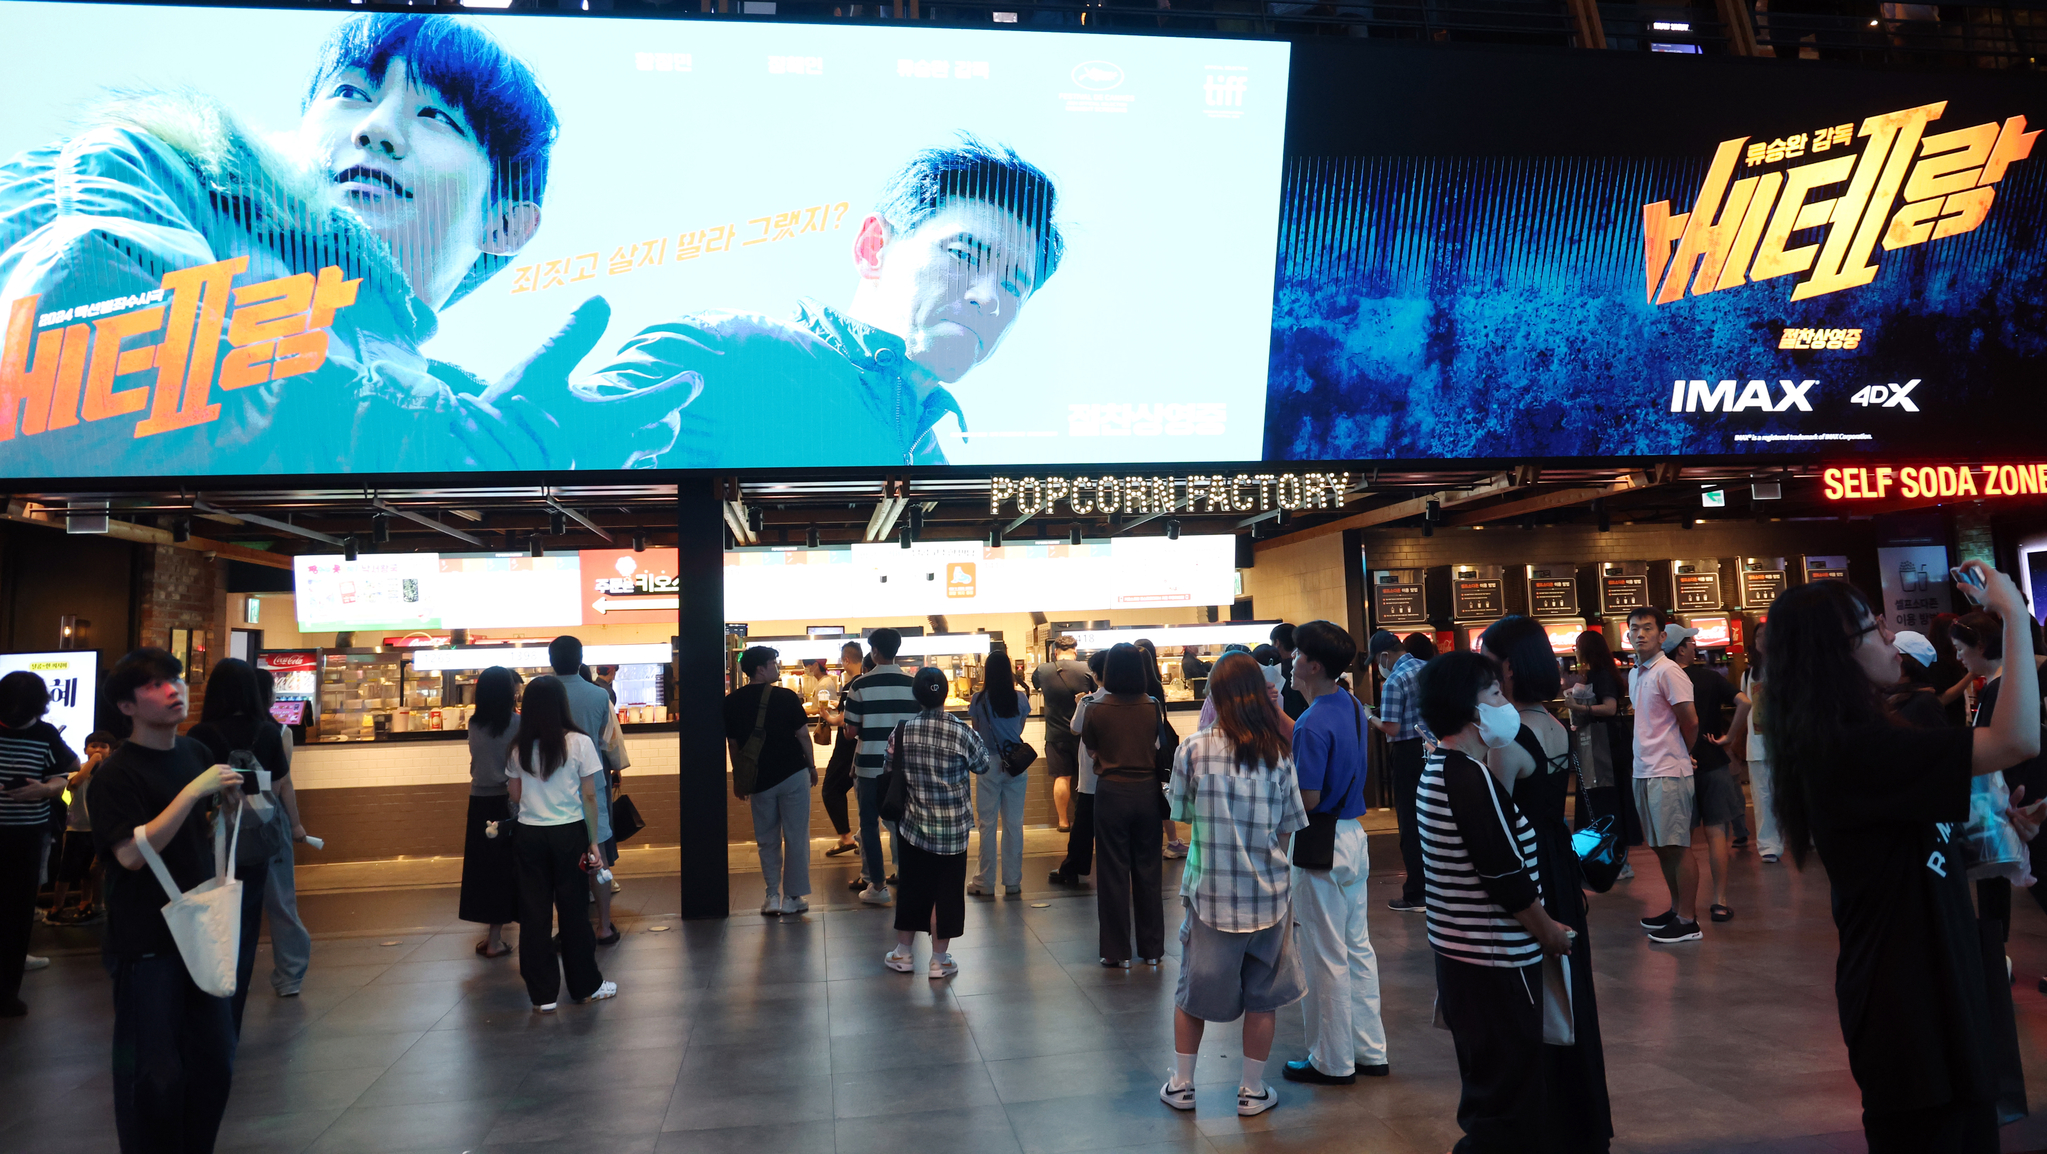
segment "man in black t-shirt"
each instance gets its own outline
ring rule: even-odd
[[[1040,665],[1033,673],[1033,685],[1042,693],[1048,772],[1052,779],[1054,808],[1058,827],[1061,831],[1069,831],[1073,823],[1072,802],[1074,786],[1079,770],[1079,740],[1070,726],[1078,699],[1095,689],[1094,679],[1077,659],[1077,641],[1069,635],[1062,635],[1054,641],[1054,661],[1049,665]]]
[[[724,726],[736,773],[744,757],[753,760],[755,772],[751,790],[741,794],[735,781],[735,794],[750,801],[765,887],[762,915],[801,914],[807,910],[811,789],[819,781],[809,723],[800,695],[776,684],[779,653],[768,646],[752,646],[741,655],[741,670],[750,680],[726,698],[723,707]]]
[[[1725,735],[1731,710],[1736,706],[1737,692],[1727,678],[1699,661],[1694,631],[1678,626],[1666,631],[1666,637],[1680,635],[1684,638],[1669,655],[1691,682],[1699,730],[1691,749],[1695,767],[1694,827],[1703,827],[1707,845],[1713,893],[1710,915],[1713,922],[1728,922],[1734,915],[1728,903],[1727,876],[1733,823],[1740,817],[1744,804],[1740,788],[1733,778],[1730,759],[1717,740]]]
[[[87,789],[95,847],[106,863],[104,962],[114,981],[114,1114],[121,1150],[212,1150],[229,1095],[235,1047],[231,998],[209,996],[194,983],[161,911],[171,899],[136,846],[137,833],[147,837],[180,891],[188,891],[215,875],[207,815],[215,794],[240,788],[240,775],[212,760],[204,744],[176,733],[189,711],[181,663],[164,650],[143,647],[126,655],[104,683],[106,696],[134,725],[130,739],[100,765]]]
[[[68,774],[77,767],[77,758],[52,725],[42,719],[51,699],[45,682],[34,672],[17,671],[0,678],[0,1017],[19,1017],[28,1009],[18,997],[35,915],[35,903],[51,816],[51,799],[62,794]]]

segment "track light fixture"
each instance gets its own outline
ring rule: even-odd
[[[812,526],[807,530],[806,537],[806,544],[808,548],[816,549],[821,546],[821,532],[818,527]]]
[[[358,558],[358,548],[356,539],[353,535],[343,538],[344,557],[347,562],[355,562]]]
[[[532,558],[542,558],[546,554],[542,538],[538,534],[529,538],[529,553]]]
[[[996,526],[989,529],[987,535],[987,545],[991,548],[1003,548],[1003,530],[1001,526]]]
[[[1596,521],[1597,531],[1603,533],[1611,531],[1611,523],[1609,514],[1604,497],[1593,500],[1592,506]]]
[[[1071,546],[1078,546],[1082,544],[1083,540],[1083,526],[1078,523],[1075,523],[1070,526],[1069,533],[1069,541]]]
[[[563,512],[557,510],[550,512],[549,521],[549,535],[557,537],[565,535],[566,529],[566,517]]]
[[[912,530],[921,533],[925,525],[925,514],[922,505],[912,505],[908,511],[909,524]]]
[[[191,529],[191,522],[189,518],[180,517],[173,520],[171,526],[171,539],[177,543],[183,543],[189,540]]]
[[[750,531],[757,535],[763,531],[765,522],[764,511],[761,507],[755,506],[747,509],[746,522]]]
[[[1177,541],[1180,536],[1181,525],[1177,519],[1165,519],[1164,526],[1165,535],[1168,540]]]
[[[632,537],[633,549],[636,552],[645,552],[647,548],[648,538],[647,534],[643,532],[635,532]]]
[[[1427,538],[1432,537],[1434,532],[1434,522],[1425,518],[1422,527],[1422,537]]]
[[[378,544],[384,544],[390,542],[390,519],[388,515],[378,513],[371,518],[372,536],[373,541]]]
[[[1439,500],[1431,499],[1426,502],[1425,509],[1425,521],[1429,523],[1441,522],[1442,518],[1442,508]]]

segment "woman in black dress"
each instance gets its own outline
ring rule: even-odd
[[[1577,932],[1569,959],[1575,1042],[1571,1046],[1543,1045],[1542,1052],[1546,1107],[1544,1129],[1536,1149],[1557,1154],[1607,1151],[1613,1134],[1595,994],[1583,884],[1564,809],[1571,775],[1571,735],[1542,704],[1560,693],[1560,671],[1544,630],[1533,618],[1515,615],[1498,620],[1481,634],[1481,650],[1499,666],[1503,692],[1519,713],[1522,725],[1513,744],[1489,751],[1488,766],[1511,790],[1514,803],[1535,829],[1543,906],[1551,918]]]
[[[1999,1039],[1993,1024],[1984,954],[1970,901],[1962,843],[1969,819],[1972,776],[2002,771],[2040,753],[2040,706],[2037,673],[2028,660],[2009,664],[2001,707],[1991,725],[1976,729],[1906,729],[1885,709],[1885,692],[1901,678],[1900,658],[1887,628],[1859,590],[1845,581],[1821,581],[1787,590],[1771,603],[1767,640],[1775,804],[1788,851],[1799,866],[1817,849],[1829,881],[1840,946],[1835,982],[1841,1025],[1853,1075],[1862,1091],[1865,1133],[1871,1154],[1991,1154],[1999,1148],[1996,1105]],[[2022,653],[2028,646],[2024,600],[2010,579],[1973,560],[1963,567],[1984,586],[1985,607],[2001,615],[2003,646]],[[2003,967],[1990,958],[2001,988]],[[2037,826],[2038,809],[2024,823]]]
[[[506,770],[517,727],[516,697],[521,678],[510,668],[495,665],[478,674],[474,712],[467,729],[472,783],[466,816],[463,866],[459,896],[458,918],[487,926],[487,937],[474,947],[479,957],[496,958],[511,954],[512,947],[503,941],[504,926],[519,921],[517,869],[512,850],[512,826]],[[489,836],[489,826],[499,822],[497,836]]]

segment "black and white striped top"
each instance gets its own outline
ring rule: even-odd
[[[1433,949],[1447,958],[1482,966],[1510,968],[1538,964],[1543,955],[1539,944],[1511,914],[1541,900],[1535,831],[1486,767],[1458,751],[1438,747],[1428,758],[1417,791],[1417,815],[1425,865],[1428,936]]]
[[[44,720],[21,728],[0,727],[0,790],[10,790],[39,782],[75,767],[77,759],[54,727]],[[0,826],[39,826],[50,821],[50,805],[47,798],[29,802],[11,801],[0,797]]]

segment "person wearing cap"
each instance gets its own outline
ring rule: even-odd
[[[1652,941],[1669,944],[1700,940],[1704,936],[1696,920],[1697,867],[1689,853],[1696,801],[1692,748],[1700,731],[1692,681],[1666,653],[1669,617],[1661,608],[1644,606],[1628,614],[1627,637],[1638,664],[1629,674],[1629,693],[1634,706],[1633,763],[1633,793],[1645,839],[1655,852],[1671,899],[1667,911],[1640,919]]]
[[[1401,895],[1388,901],[1388,908],[1396,912],[1424,912],[1424,869],[1421,838],[1417,821],[1416,794],[1423,771],[1426,730],[1420,716],[1415,680],[1426,662],[1408,651],[1400,637],[1384,629],[1375,632],[1368,641],[1368,655],[1383,677],[1378,716],[1368,723],[1388,738],[1388,760],[1398,831],[1398,842],[1405,869]]]
[[[1735,779],[1729,754],[1721,742],[1729,730],[1729,714],[1739,706],[1739,694],[1727,678],[1698,660],[1697,629],[1674,624],[1666,630],[1663,651],[1687,675],[1693,690],[1693,705],[1698,727],[1692,746],[1695,800],[1693,825],[1703,830],[1707,846],[1713,898],[1708,915],[1716,923],[1731,921],[1734,913],[1728,903],[1727,878],[1732,828],[1745,807],[1741,791]]]
[[[1901,678],[1888,698],[1890,708],[1906,725],[1916,729],[1940,729],[1948,727],[1948,720],[1932,670],[1938,652],[1929,637],[1915,631],[1900,631],[1893,637],[1893,646],[1901,656]]]

